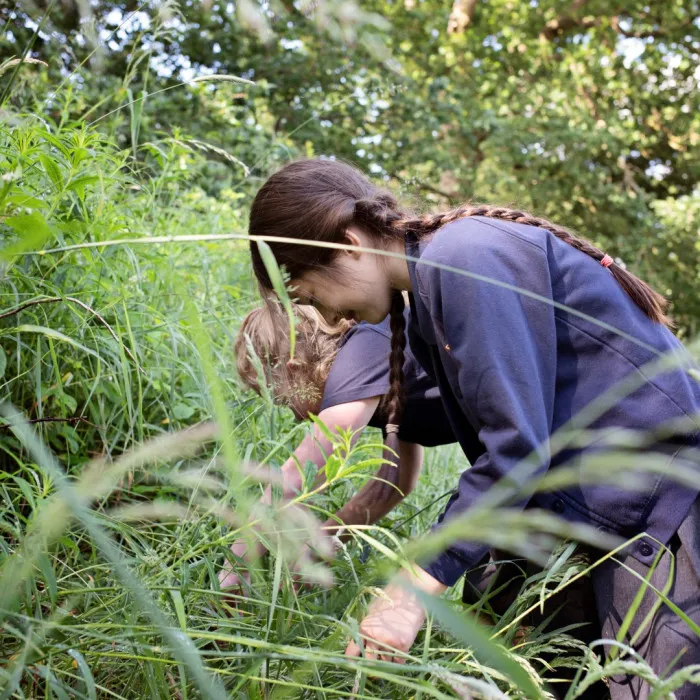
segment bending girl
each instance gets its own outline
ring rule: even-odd
[[[411,293],[410,347],[438,383],[446,413],[472,467],[464,472],[440,523],[472,507],[496,482],[508,483],[517,494],[518,464],[529,457],[537,463],[536,477],[569,462],[590,458],[600,446],[570,444],[567,450],[549,453],[550,436],[589,408],[589,417],[581,427],[610,434],[616,430],[648,436],[664,425],[668,434],[648,448],[666,455],[669,463],[698,448],[699,385],[682,369],[674,368],[647,378],[644,369],[661,355],[682,353],[681,345],[668,328],[664,299],[598,248],[549,221],[511,209],[467,205],[435,215],[416,216],[350,166],[330,159],[293,162],[269,178],[257,195],[250,214],[250,234],[298,239],[270,244],[278,263],[285,267],[299,301],[314,304],[326,317],[342,316],[376,322],[392,314],[392,367],[400,367],[404,349],[403,291]],[[642,534],[614,561],[608,559],[593,570],[593,584],[604,637],[614,638],[645,576],[660,591],[671,575],[670,599],[696,622],[700,622],[700,504],[697,487],[682,486],[665,474],[655,474],[638,490],[588,483],[526,498],[528,506],[542,508],[627,538]],[[360,629],[369,639],[364,652],[389,658],[410,648],[425,616],[419,603],[404,587],[391,583],[371,608]],[[657,599],[648,590],[626,636],[659,674],[674,666],[700,662],[700,644],[697,636],[666,606],[633,641],[632,636]],[[440,594],[485,554],[483,543],[462,541],[404,577],[427,592]],[[624,380],[633,390],[603,412],[594,415],[590,407],[606,390]],[[633,698],[649,691],[645,682],[638,677],[611,684],[613,698]],[[390,386],[390,422],[397,422],[401,409],[402,376],[397,371]],[[253,264],[260,285],[272,289],[255,241],[250,242]],[[304,241],[347,244],[348,250],[303,246]],[[695,694],[687,682],[676,696],[685,699]],[[359,654],[356,644],[350,643],[347,654]],[[669,436],[667,427],[675,422],[678,430]]]

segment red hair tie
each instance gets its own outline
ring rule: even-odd
[[[613,263],[614,261],[612,257],[608,254],[605,254],[603,258],[600,260],[600,264],[605,268],[609,268]]]

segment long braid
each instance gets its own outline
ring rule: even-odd
[[[391,343],[389,381],[390,386],[388,394],[385,396],[383,408],[388,425],[399,426],[403,409],[404,389],[404,377],[403,368],[405,357],[406,337],[405,332],[404,299],[401,291],[394,291],[391,298],[390,317]]]
[[[406,217],[392,224],[395,228],[414,233],[419,237],[432,233],[447,224],[462,218],[477,216],[487,217],[542,228],[552,233],[556,237],[599,262],[605,258],[605,253],[584,239],[578,237],[566,229],[543,218],[536,217],[521,211],[502,207],[483,205],[470,205],[466,204],[443,213]],[[671,322],[666,313],[669,302],[649,285],[621,266],[612,261],[608,268],[616,280],[628,295],[651,320],[670,327]]]
[[[404,308],[404,299],[400,290],[392,293],[390,313],[391,347],[389,362],[390,367],[389,378],[389,390],[382,401],[382,409],[387,425],[383,458],[386,462],[379,469],[377,476],[376,488],[372,490],[372,499],[385,500],[398,489],[402,489],[403,475],[410,479],[410,474],[402,474],[400,460],[398,460],[399,470],[395,466],[399,449],[398,429],[402,415],[404,402],[404,374],[403,370],[406,342]]]

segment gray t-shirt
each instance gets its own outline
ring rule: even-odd
[[[340,404],[385,395],[389,389],[389,357],[391,345],[391,333],[388,317],[382,323],[375,325],[360,323],[349,330],[343,339],[341,347],[332,365],[325,387],[321,410]],[[399,433],[401,440],[427,446],[434,446],[456,442],[447,419],[437,387],[416,360],[407,343],[404,366],[405,402]],[[386,420],[380,405],[368,425],[384,429]]]

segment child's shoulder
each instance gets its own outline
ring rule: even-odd
[[[364,322],[358,323],[348,330],[343,339],[342,346],[351,345],[355,347],[360,347],[364,345],[370,344],[374,345],[378,343],[391,342],[391,332],[388,318],[378,324],[371,324]]]

